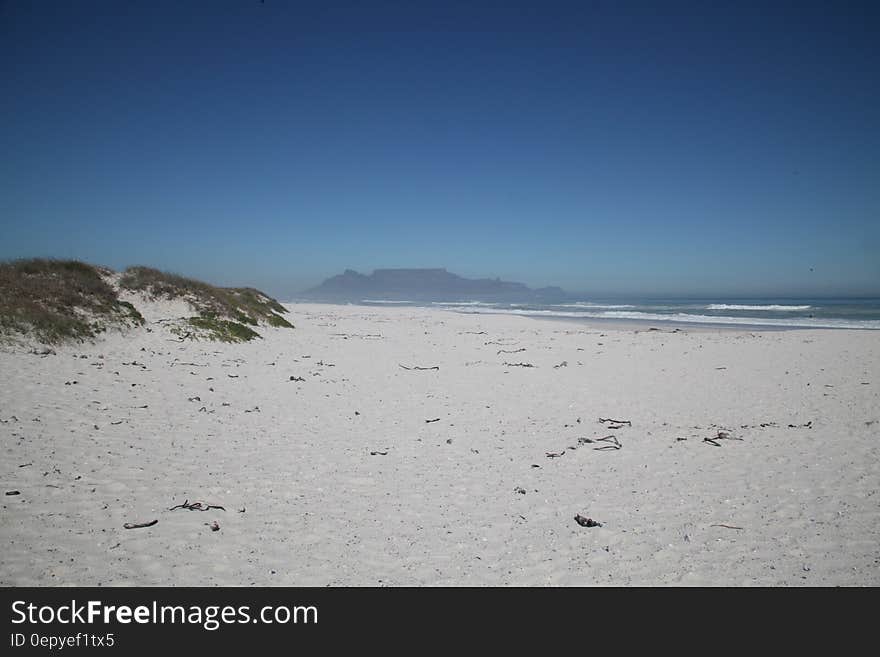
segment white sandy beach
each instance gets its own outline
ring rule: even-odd
[[[467,315],[436,309],[297,304],[290,307],[295,330],[260,328],[264,339],[242,344],[180,341],[155,320],[186,311],[157,303],[146,315],[149,327],[105,336],[96,343],[62,347],[45,357],[6,347],[0,354],[0,486],[4,493],[0,518],[0,585],[616,585],[880,585],[880,332],[839,330],[766,331],[594,326],[507,316]],[[204,512],[170,508],[187,500],[225,507]],[[576,513],[599,521],[602,527],[584,528],[574,521]],[[123,529],[123,524],[155,521],[151,528]],[[615,430],[598,418],[631,421]]]

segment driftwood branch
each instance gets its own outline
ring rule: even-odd
[[[601,418],[600,416],[599,421],[601,423],[606,423],[624,425],[632,426],[631,421],[627,420],[619,420],[608,418]]]
[[[597,447],[593,449],[599,451],[612,449],[617,450],[621,449],[622,446],[618,439],[614,435],[610,435],[602,438],[596,439],[596,442],[606,442],[610,444],[601,447]]]
[[[439,370],[439,366],[429,366],[431,367],[414,366],[410,367],[400,364],[399,365],[401,368],[409,371],[416,370],[414,371]]]
[[[211,505],[198,501],[189,504],[188,499],[184,503],[172,507],[168,510],[174,510],[182,508],[193,511],[208,511],[212,509],[226,510],[223,506],[215,505]]]
[[[158,523],[157,519],[148,522],[142,523],[126,523],[122,526],[126,529],[131,529],[144,528],[152,526]]]
[[[741,441],[744,439],[732,436],[729,432],[719,430],[714,437],[709,438],[709,437],[703,439],[703,441],[717,447],[722,446],[716,441],[723,440],[737,440]]]

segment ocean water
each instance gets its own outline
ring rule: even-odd
[[[437,307],[461,313],[478,314],[503,314],[566,319],[642,321],[648,323],[720,325],[790,328],[817,328],[880,329],[880,299],[736,299],[730,300],[708,299],[587,299],[553,304],[500,302],[496,303],[467,300],[425,302],[375,299],[361,301],[367,305],[382,305],[387,304]]]

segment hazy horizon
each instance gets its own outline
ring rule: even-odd
[[[242,0],[184,4],[165,1],[130,5],[98,0],[89,3],[11,2],[0,4],[0,136],[6,156],[0,161],[0,260],[28,257],[74,258],[119,269],[140,263],[223,285],[250,285],[287,299],[346,269],[441,267],[466,278],[498,278],[593,297],[767,298],[880,297],[880,91],[876,82],[880,9],[874,4],[838,6],[803,3],[795,7],[568,3],[336,3],[332,7]]]
[[[491,280],[500,279],[507,282],[521,283],[532,289],[547,287],[560,287],[570,297],[583,296],[584,300],[595,299],[599,300],[618,299],[714,299],[720,300],[741,299],[880,299],[880,294],[843,294],[782,293],[765,292],[721,293],[706,289],[690,293],[683,293],[673,290],[656,290],[649,292],[627,291],[610,289],[567,288],[551,281],[537,284],[533,282],[533,276],[520,279],[510,279],[490,274],[465,275],[442,265],[421,267],[378,267],[374,269],[362,270],[346,267],[360,274],[369,275],[375,270],[390,269],[443,269],[449,272],[471,280]],[[331,277],[344,272],[339,271],[316,283],[293,293],[292,298],[298,297],[298,292],[305,292]]]
[[[491,274],[464,275],[447,267],[438,266],[422,267],[376,267],[375,269],[444,269],[468,279],[500,279],[507,282],[521,283],[532,289],[544,287],[561,287],[569,298],[583,301],[634,300],[702,300],[706,301],[755,300],[880,300],[880,293],[856,293],[764,292],[747,290],[742,292],[714,292],[709,289],[697,290],[689,293],[678,290],[658,290],[648,291],[616,290],[612,288],[567,288],[552,282],[536,284],[528,277],[511,279]],[[225,287],[255,287],[283,301],[290,301],[304,298],[304,294],[324,281],[344,272],[338,271],[300,286],[293,286],[284,282],[274,282],[256,269],[251,272],[245,272],[240,276],[202,276],[190,269],[169,267],[161,270],[171,273]],[[155,263],[142,262],[111,265],[106,262],[87,260],[71,256],[93,265],[107,267],[118,272],[133,266],[156,267]],[[23,256],[13,256],[2,258],[0,262],[4,262],[34,258],[65,259],[69,257],[49,254],[28,254]],[[361,274],[371,274],[374,269],[355,270]],[[452,300],[464,301],[468,299],[461,298]]]

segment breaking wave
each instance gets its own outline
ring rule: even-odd
[[[627,304],[606,304],[587,302],[576,302],[569,304],[559,304],[559,307],[582,308],[607,309],[628,309],[635,308],[635,305]]]
[[[725,325],[790,327],[795,328],[819,328],[880,329],[880,320],[860,320],[829,318],[796,317],[788,318],[718,316],[678,312],[674,313],[657,313],[621,310],[585,311],[581,312],[548,310],[507,308],[481,308],[459,305],[447,307],[447,310],[470,314],[501,314],[536,317],[557,318],[620,320],[638,320],[643,321]]]
[[[707,310],[711,310],[715,311],[722,310],[761,311],[799,311],[808,310],[813,307],[809,305],[748,305],[726,304],[711,304],[707,306]]]

